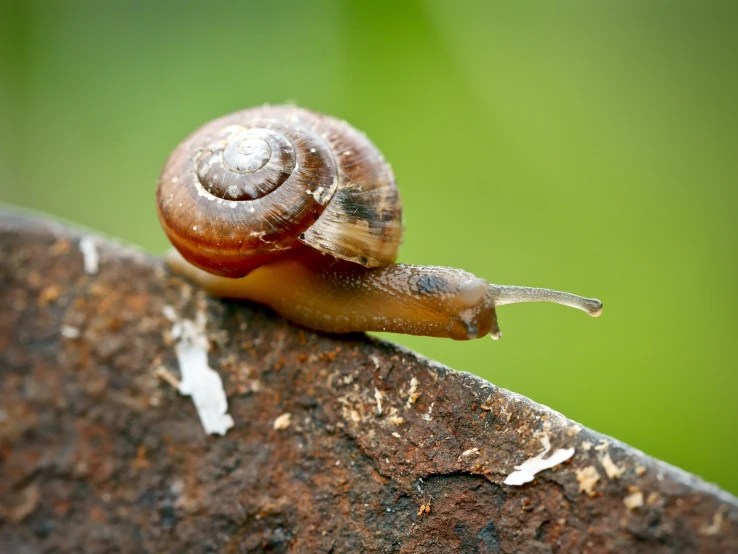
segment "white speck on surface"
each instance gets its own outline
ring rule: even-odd
[[[417,391],[418,385],[419,387],[419,383],[418,378],[412,377],[409,388],[408,392],[408,396],[406,404],[406,408],[409,409],[416,402],[420,395]]]
[[[317,202],[323,206],[330,198],[330,196],[324,194],[326,191],[325,187],[319,186],[313,191],[307,190],[306,194],[310,196]]]
[[[376,387],[374,390],[374,396],[376,403],[376,414],[381,416],[382,412],[382,394]]]
[[[699,529],[698,533],[703,536],[712,536],[718,534],[721,530],[724,520],[724,514],[727,510],[727,505],[721,505],[714,514],[710,525],[704,526]]]
[[[601,462],[606,474],[609,479],[618,479],[622,474],[624,470],[615,464],[608,453],[604,455],[604,456]]]
[[[177,478],[172,481],[170,488],[170,492],[175,496],[180,496],[184,493],[185,489],[185,482],[181,479]]]
[[[473,456],[475,457],[479,455],[479,449],[475,447],[476,448],[469,449],[465,451],[459,456],[459,461],[463,458],[468,458]]]
[[[75,339],[80,337],[81,333],[79,329],[71,326],[63,325],[60,329],[60,333],[62,337],[69,339]]]
[[[392,434],[393,437],[400,439],[401,437],[400,433],[394,432]]]
[[[174,323],[177,321],[177,317],[175,309],[170,305],[165,305],[162,309],[162,313],[170,322]]]
[[[170,306],[165,306],[162,313],[173,323],[172,336],[176,341],[175,350],[181,373],[181,381],[178,389],[181,395],[191,396],[206,434],[224,434],[235,424],[228,411],[227,400],[221,378],[218,373],[208,366],[208,356],[209,342],[205,332],[206,317],[203,312],[198,313],[196,320],[177,319],[175,310]]]
[[[504,484],[516,486],[520,486],[533,480],[536,474],[544,470],[549,469],[571,458],[574,454],[575,448],[562,449],[558,449],[550,456],[544,459],[544,457],[551,449],[550,441],[548,435],[542,435],[541,442],[543,446],[543,451],[536,456],[527,460],[520,465],[515,467],[515,471],[513,472],[505,479]]]
[[[155,375],[159,378],[168,383],[174,388],[178,390],[181,382],[177,377],[164,366],[160,366],[155,370]]]
[[[390,407],[388,421],[393,425],[398,426],[402,425],[406,421],[402,417],[397,415],[399,411],[394,407]]]
[[[579,492],[583,492],[592,498],[596,493],[594,490],[595,484],[599,481],[600,477],[599,473],[594,466],[590,465],[582,469],[576,469],[576,476],[579,486]]]
[[[568,436],[573,437],[577,435],[581,432],[582,428],[581,426],[577,425],[573,425],[567,429],[567,434]]]
[[[643,506],[644,502],[643,493],[639,489],[625,497],[623,501],[628,510],[633,510]]]
[[[283,413],[275,419],[273,426],[275,430],[285,430],[290,426],[291,422],[291,413]]]
[[[432,419],[432,411],[435,403],[431,403],[429,407],[428,412],[421,417],[426,421],[431,421]]]
[[[196,225],[192,227],[193,231],[197,231],[198,227]]]
[[[598,445],[593,448],[597,451],[607,451],[609,447],[609,443],[606,439],[602,439]]]
[[[80,241],[79,248],[83,256],[83,262],[86,273],[91,274],[96,274],[99,269],[99,257],[94,239],[91,237],[85,236]]]

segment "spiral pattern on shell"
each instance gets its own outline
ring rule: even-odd
[[[160,175],[157,191],[157,204],[160,221],[171,242],[189,262],[209,272],[230,277],[238,277],[293,250],[306,245],[326,254],[370,267],[388,265],[395,260],[401,237],[401,207],[394,176],[378,150],[364,135],[343,121],[295,107],[285,106],[266,107],[243,110],[204,125],[174,150]]]

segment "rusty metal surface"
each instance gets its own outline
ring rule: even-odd
[[[545,407],[475,377],[445,368],[389,344],[358,336],[338,338],[297,329],[256,306],[215,301],[163,269],[160,261],[96,238],[99,272],[85,271],[79,233],[52,223],[0,212],[0,552],[334,552],[738,552],[738,498],[613,439],[581,427]],[[210,365],[222,375],[235,426],[223,437],[205,435],[192,402],[156,375],[163,367],[176,376],[178,369],[166,306],[184,319],[206,315]],[[521,487],[502,484],[514,467],[542,451],[542,437],[548,437],[553,449],[575,447],[574,457]]]

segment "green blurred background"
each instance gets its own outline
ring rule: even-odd
[[[156,219],[153,196],[157,174],[171,149],[188,133],[212,118],[256,104],[290,102],[341,117],[367,133],[392,163],[403,195],[406,231],[400,261],[461,267],[497,283],[546,286],[602,298],[606,309],[599,321],[557,305],[525,305],[500,308],[504,339],[466,342],[398,336],[387,337],[460,370],[473,372],[738,493],[737,451],[738,235],[736,177],[738,173],[738,3],[668,0],[465,2],[461,1],[349,2],[311,0],[290,2],[74,2],[4,1],[0,18],[0,123],[0,202],[41,210],[162,253],[168,245]]]

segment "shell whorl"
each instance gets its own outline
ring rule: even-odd
[[[344,122],[296,107],[276,106],[244,110],[208,123],[189,137],[172,153],[159,178],[157,204],[161,223],[172,243],[188,261],[209,272],[232,277],[241,276],[302,244],[339,258],[371,267],[387,265],[395,260],[401,237],[401,207],[395,181],[390,169],[375,146],[362,134]]]

